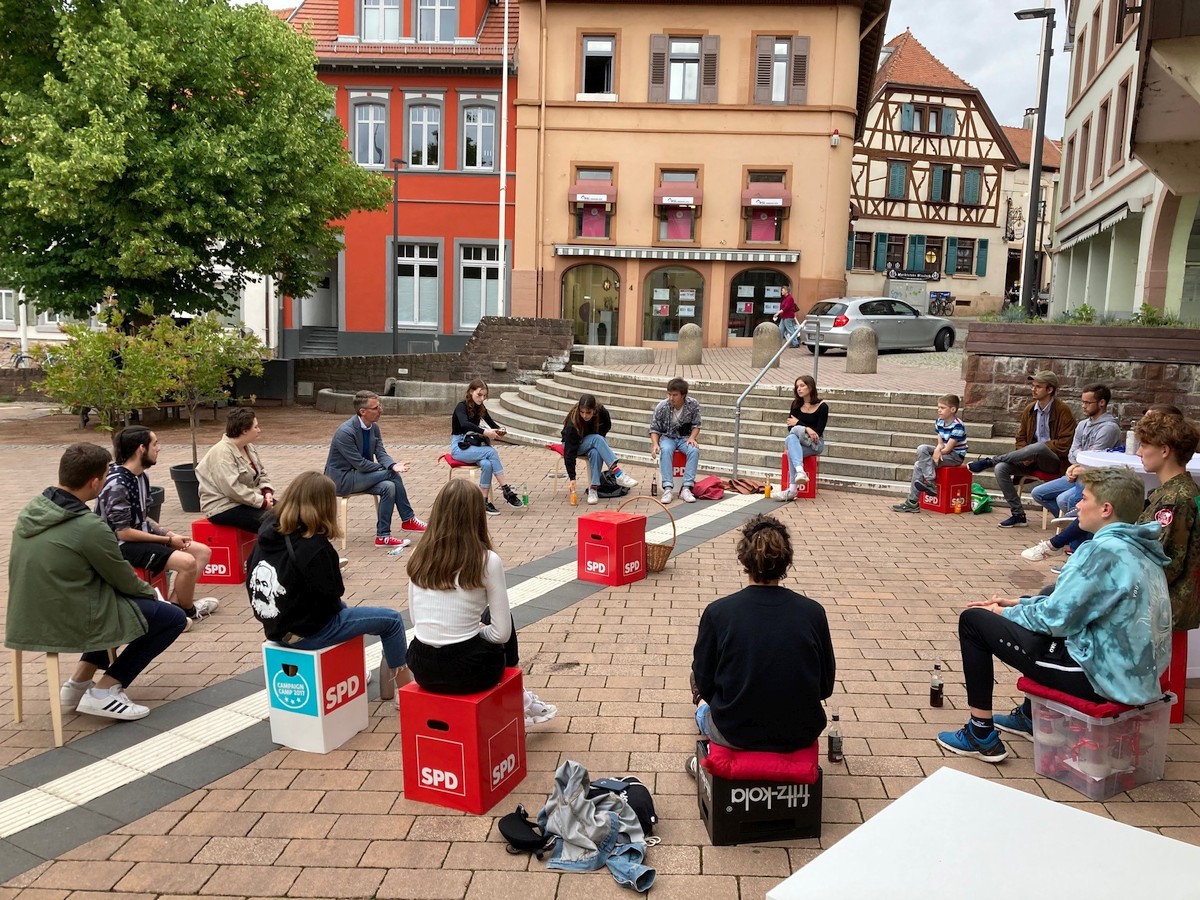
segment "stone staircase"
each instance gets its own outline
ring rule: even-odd
[[[820,482],[872,490],[907,490],[917,444],[933,442],[932,422],[936,415],[936,395],[855,390],[832,390],[821,393],[831,409],[825,437],[827,448],[821,459]],[[508,440],[535,445],[559,441],[562,421],[581,393],[592,393],[607,408],[614,423],[607,440],[623,459],[648,463],[650,446],[647,429],[653,408],[664,397],[667,378],[578,365],[566,371],[501,394],[497,418],[509,429]],[[789,386],[769,385],[754,389],[742,406],[738,473],[778,483],[791,391]],[[691,381],[689,394],[700,402],[703,413],[701,468],[702,473],[729,474],[733,458],[734,403],[744,387],[725,383]],[[967,421],[971,458],[999,453],[1012,448],[1012,438],[998,433],[1012,429]],[[975,477],[991,491],[996,486],[989,471]]]
[[[304,358],[334,357],[338,356],[338,332],[337,327],[307,326],[302,329],[299,357]]]

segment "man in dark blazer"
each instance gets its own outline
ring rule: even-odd
[[[333,436],[324,472],[335,482],[338,497],[359,493],[370,493],[379,497],[375,545],[380,546],[401,546],[406,542],[391,536],[392,511],[399,506],[404,531],[423,532],[427,524],[416,517],[409,502],[401,475],[409,470],[409,462],[396,462],[387,452],[382,441],[378,421],[383,411],[379,395],[371,391],[358,391],[354,400],[357,413],[339,427]]]

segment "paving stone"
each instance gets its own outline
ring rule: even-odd
[[[212,875],[217,867],[213,865],[154,862],[139,862],[115,885],[115,890],[122,891],[157,893],[196,893]]]
[[[374,897],[386,873],[383,869],[360,868],[356,869],[309,867],[302,870],[287,892],[288,897],[308,897],[312,898],[329,897],[347,898]]]
[[[390,869],[375,895],[380,898],[403,898],[403,900],[459,900],[465,896],[473,873],[468,871],[440,870],[430,870]]]
[[[274,864],[288,845],[288,840],[279,838],[230,837],[214,837],[208,841],[192,860],[198,863],[210,863],[226,866],[230,865],[245,866],[268,866]]]
[[[202,896],[236,896],[285,897],[302,869],[276,866],[239,865],[221,865],[200,890]]]

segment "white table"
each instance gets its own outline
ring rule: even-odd
[[[943,767],[767,893],[767,900],[813,900],[820,897],[841,900],[960,900],[979,891],[985,895],[1093,898],[1152,898],[1156,900],[1192,900],[1200,895],[1200,848],[1038,797],[993,782]]]
[[[1141,459],[1135,454],[1127,454],[1123,452],[1089,451],[1080,451],[1076,458],[1079,464],[1092,468],[1112,466],[1122,466],[1133,469],[1141,475],[1146,486],[1147,493],[1160,485],[1160,479],[1155,475],[1146,473]],[[1200,455],[1194,455],[1187,465],[1187,472],[1200,484]]]

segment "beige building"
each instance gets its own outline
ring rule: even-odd
[[[598,2],[589,3],[522,0],[517,100],[516,218],[512,280],[512,314],[561,316],[574,321],[579,343],[635,346],[674,341],[684,323],[700,324],[707,347],[742,342],[778,308],[781,286],[790,285],[802,311],[819,298],[842,295],[853,140],[865,113],[890,0],[756,3]]]

